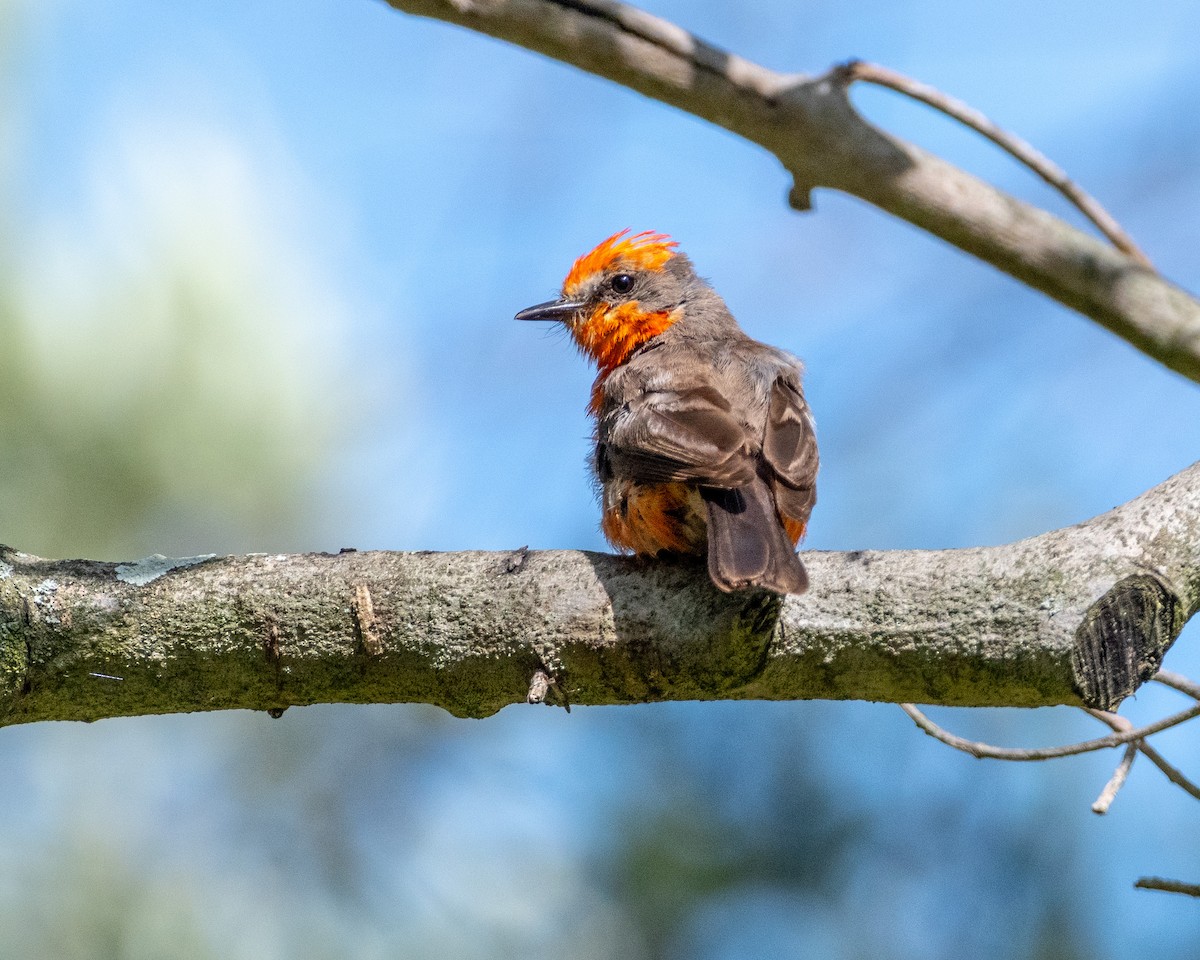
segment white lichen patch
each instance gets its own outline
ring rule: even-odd
[[[12,565],[2,561],[0,561],[0,581],[11,577],[13,573],[13,569]]]
[[[32,600],[44,622],[56,627],[61,622],[55,608],[55,598],[59,585],[55,579],[47,578],[37,585]]]
[[[139,586],[146,585],[174,569],[183,568],[199,564],[213,558],[216,554],[211,554],[182,558],[170,558],[156,554],[134,562],[118,565],[115,570],[117,580]]]

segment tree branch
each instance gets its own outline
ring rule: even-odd
[[[1134,883],[1135,888],[1175,893],[1179,893],[1188,896],[1200,898],[1200,884],[1194,884],[1168,879],[1153,877],[1144,877],[1139,879]]]
[[[1153,269],[1151,261],[1100,203],[1075,184],[1064,171],[1024,140],[1000,128],[978,110],[923,83],[880,65],[854,60],[835,68],[845,83],[861,81],[889,88],[928,105],[974,130],[991,141],[1031,170],[1065,197],[1107,237],[1114,246],[1145,267]]]
[[[1096,814],[1105,814],[1124,783],[1137,753],[1141,752],[1174,783],[1195,798],[1200,799],[1200,790],[1144,740],[1154,734],[1189,721],[1200,715],[1200,701],[1188,709],[1138,728],[1125,718],[1117,714],[1089,707],[1085,708],[1086,712],[1112,728],[1114,735],[1065,745],[1041,748],[1019,748],[1001,747],[967,739],[949,732],[934,722],[912,703],[901,703],[900,707],[924,733],[944,744],[979,759],[991,759],[1019,762],[1036,762],[1057,759],[1126,745],[1123,757],[1113,775],[1091,808]],[[1189,680],[1171,673],[1165,683],[1174,686],[1177,681],[1195,687]],[[1161,671],[1156,680],[1167,671]]]
[[[614,81],[728,129],[771,151],[793,176],[792,206],[808,210],[813,188],[833,188],[858,196],[948,241],[1096,321],[1168,367],[1200,383],[1200,302],[1147,266],[1044,211],[1009,196],[948,163],[871,125],[854,109],[847,95],[847,74],[838,68],[822,76],[780,74],[715,47],[667,21],[613,0],[387,0],[402,11],[452,22],[526,47]]]
[[[1165,670],[1161,670],[1153,677],[1157,682],[1181,692],[1195,700],[1200,701],[1200,685],[1179,674]]]
[[[1145,741],[1136,740],[1130,745],[1135,747],[1141,752],[1172,782],[1194,798],[1200,800],[1200,789]],[[1109,725],[1115,731],[1126,734],[1134,729],[1132,723],[1122,716],[1104,711],[1088,708],[1089,713]]]
[[[1126,745],[1122,758],[1113,774],[1092,806],[1092,811],[1099,815],[1106,815],[1112,803],[1125,782],[1139,751],[1138,743],[1131,743]]]
[[[979,759],[993,759],[1018,762],[1047,761],[1107,749],[1140,741],[1153,734],[1189,721],[1200,715],[1200,704],[1137,729],[1127,723],[1111,735],[1086,741],[1044,748],[1007,748],[970,740],[950,733],[932,721],[911,703],[901,703],[901,707],[920,729],[928,735],[949,746]],[[1094,711],[1094,715],[1110,723],[1109,718],[1123,719],[1101,711]]]
[[[0,548],[0,723],[236,708],[269,709],[320,702],[429,702],[462,716],[482,716],[528,698],[539,670],[551,678],[564,703],[609,704],[672,699],[859,699],[969,705],[1083,704],[1109,710],[1156,672],[1164,654],[1200,601],[1200,463],[1120,507],[1091,521],[1006,546],[945,551],[807,552],[813,591],[784,601],[770,594],[723,595],[712,587],[700,561],[648,561],[572,551],[493,553],[355,553],[146,560],[131,564],[44,560]]]

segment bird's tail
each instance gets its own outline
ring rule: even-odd
[[[707,511],[708,535],[708,570],[713,583],[724,592],[756,588],[770,590],[780,594],[800,594],[808,589],[808,576],[780,522],[770,489],[764,480],[756,478],[751,484],[732,489],[701,488]]]

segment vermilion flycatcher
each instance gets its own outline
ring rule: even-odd
[[[723,591],[760,588],[783,594],[805,592],[809,578],[793,547],[803,535],[814,503],[818,455],[812,418],[801,388],[801,363],[788,353],[752,340],[742,331],[723,301],[667,236],[646,232],[630,236],[627,230],[610,237],[575,262],[565,280],[560,298],[519,312],[516,319],[561,321],[598,368],[588,410],[596,420],[594,468],[602,489],[602,532],[614,547],[643,555],[707,553],[710,578]]]

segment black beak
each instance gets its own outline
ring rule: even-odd
[[[533,306],[520,311],[515,316],[516,320],[525,320],[566,321],[583,308],[585,303],[555,300]]]

